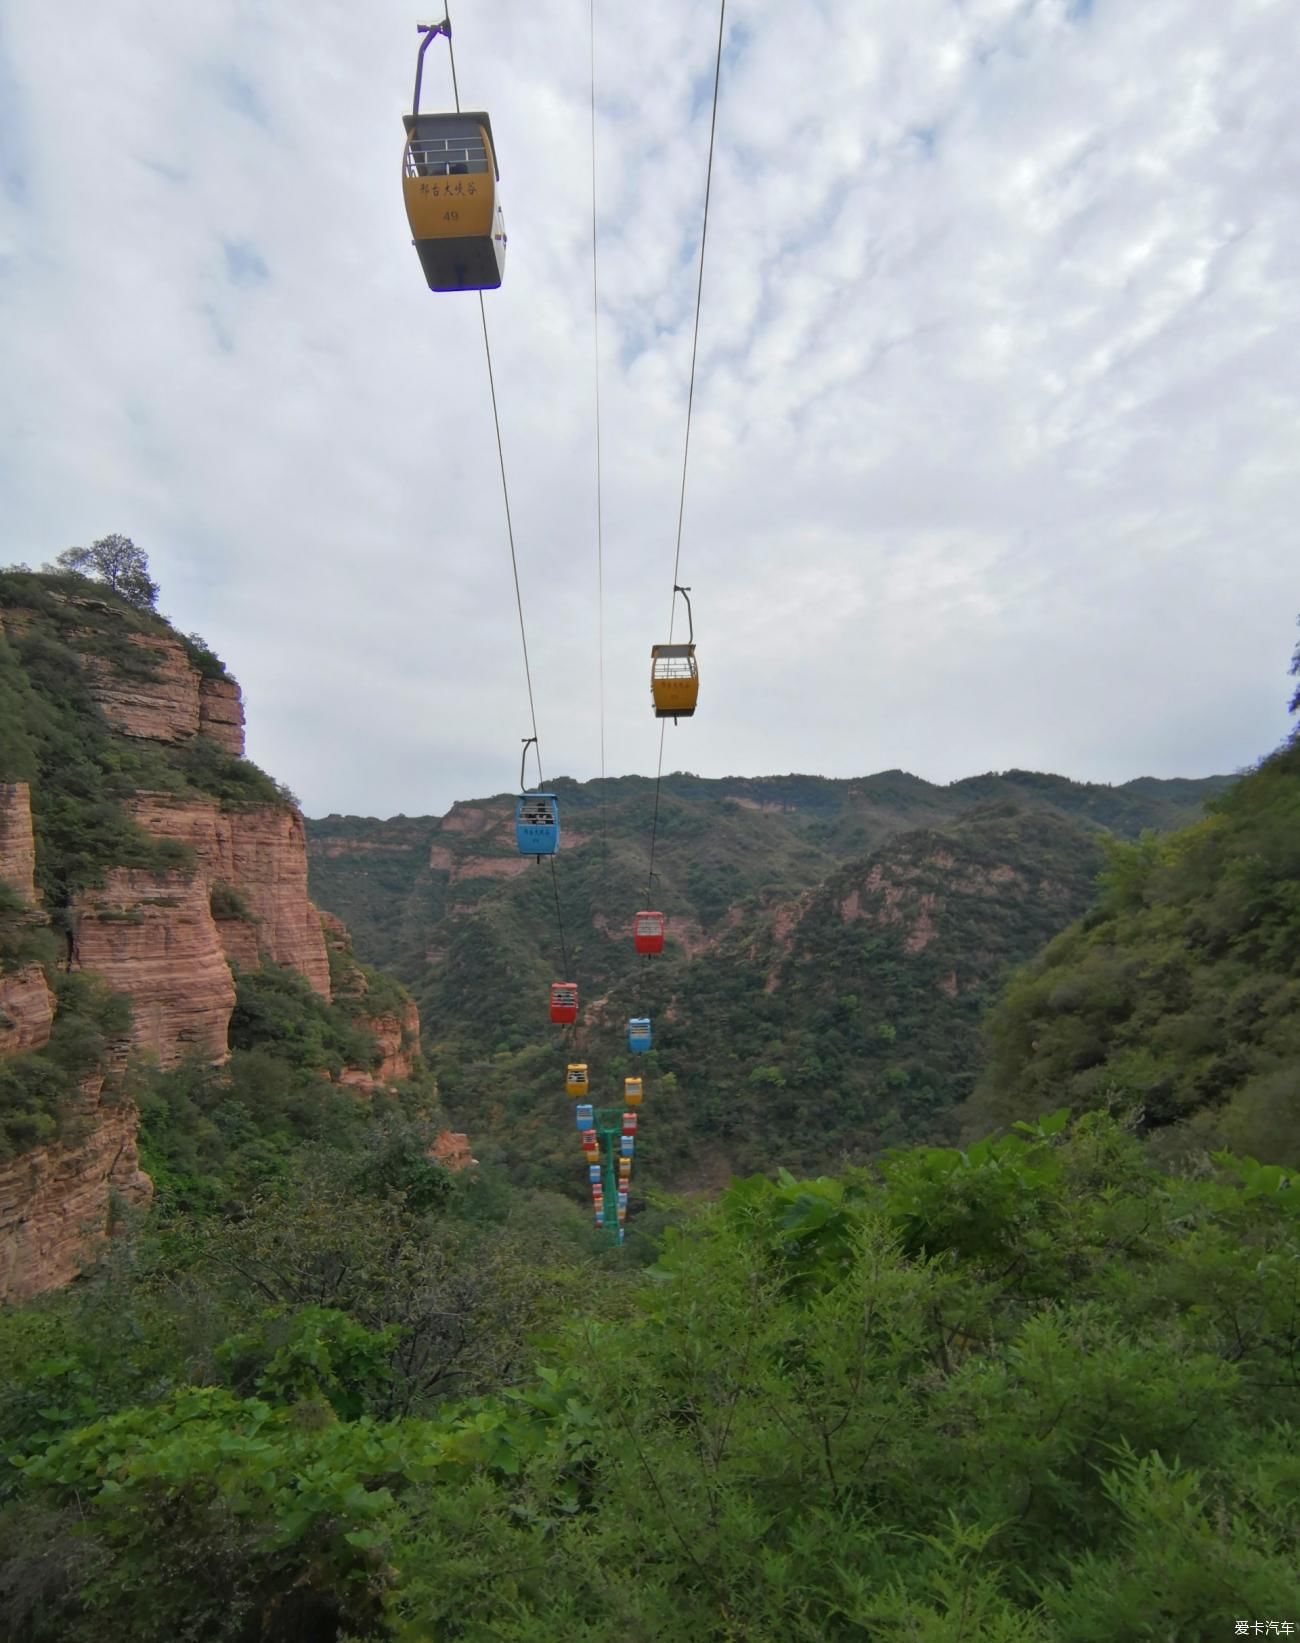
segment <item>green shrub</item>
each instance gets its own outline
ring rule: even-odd
[[[120,1051],[131,1030],[130,1000],[109,990],[99,978],[83,971],[55,977],[55,1015],[49,1043],[39,1051],[0,1058],[0,1156],[9,1157],[57,1140],[72,1141],[85,1098],[82,1086],[88,1075],[107,1068],[109,1051]],[[110,1080],[101,1099],[113,1099],[121,1090]]]

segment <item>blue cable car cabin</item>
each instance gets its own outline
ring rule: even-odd
[[[628,1047],[630,1051],[644,1052],[651,1050],[651,1022],[649,1018],[631,1018],[628,1022]]]
[[[533,854],[540,860],[542,856],[553,855],[557,852],[560,835],[560,822],[557,796],[553,793],[536,792],[522,794],[517,797],[515,823],[518,852],[523,855]]]

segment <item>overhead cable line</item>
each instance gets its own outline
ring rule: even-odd
[[[523,606],[495,381],[484,300],[481,289],[478,296],[505,513],[532,731],[539,771],[539,785],[545,786]],[[461,113],[448,0],[444,0],[444,30],[447,38],[456,112]],[[564,968],[567,978],[569,962],[553,856],[550,862],[558,930]]]
[[[700,250],[682,469],[673,574],[673,591],[670,615],[669,640],[671,644],[674,624],[682,539],[694,390],[695,384],[712,171],[714,155],[726,0],[720,0],[719,21]],[[662,723],[656,780],[647,884],[647,901],[653,884],[666,719]]]
[[[601,795],[602,861],[605,886],[608,882],[608,845],[606,803],[605,698],[603,624],[603,538],[602,459],[600,404],[600,351],[599,346],[596,163],[596,91],[594,29],[595,0],[589,0],[591,171],[591,224],[596,484],[596,531],[598,598],[598,659]]]

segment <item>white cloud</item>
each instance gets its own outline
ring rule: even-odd
[[[916,0],[754,0],[732,10],[722,86],[681,571],[694,593],[702,674],[700,715],[667,733],[665,764],[711,774],[802,769],[844,775],[901,764],[935,780],[1013,764],[1108,780],[1236,768],[1280,738],[1297,593],[1292,523],[1300,509],[1300,218],[1294,202],[1300,135],[1291,82],[1300,18],[1288,1]],[[0,404],[1,557],[34,561],[116,529],[148,549],[168,612],[215,644],[246,688],[252,755],[297,789],[309,811],[421,812],[512,785],[528,717],[477,300],[425,292],[401,207],[398,163],[418,41],[407,5],[122,4],[67,27],[46,5],[18,0],[0,33],[0,338],[7,390]],[[462,104],[492,112],[510,245],[505,286],[486,298],[546,771],[587,777],[598,770],[588,10],[547,0],[462,0],[453,18]],[[608,765],[653,771],[659,734],[648,708],[648,649],[668,624],[717,14],[673,0],[658,8],[596,8]],[[427,54],[425,107],[448,95],[445,47]]]

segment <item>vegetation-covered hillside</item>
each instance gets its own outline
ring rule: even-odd
[[[37,880],[46,910],[57,926],[75,891],[101,882],[105,871],[116,866],[162,870],[190,863],[183,845],[150,838],[128,815],[122,802],[141,790],[208,797],[230,804],[288,802],[292,796],[246,759],[233,757],[203,735],[170,745],[125,735],[111,726],[96,698],[92,684],[101,663],[121,680],[158,681],[157,656],[132,640],[137,637],[178,640],[201,677],[226,678],[223,663],[201,640],[178,634],[162,617],[81,574],[0,570],[0,782],[29,781],[37,849]]]
[[[1059,1121],[964,1153],[917,1150],[840,1180],[745,1179],[671,1235],[649,1271],[618,1261],[580,1267],[551,1206],[516,1194],[516,1217],[487,1229],[469,1201],[417,1170],[399,1141],[304,1157],[294,1184],[182,1239],[136,1242],[89,1285],[0,1320],[0,1418],[11,1460],[0,1506],[0,1632],[19,1643],[150,1643],[320,1643],[492,1639],[505,1643],[605,1643],[611,1638],[769,1643],[1113,1643],[1213,1643],[1241,1620],[1300,1612],[1300,1473],[1296,1460],[1298,1323],[1290,1274],[1300,1257],[1297,1197],[1281,1173],[1223,1156],[1212,1181],[1164,1178],[1113,1120],[1094,1113],[1066,1132]]]
[[[1173,835],[1111,845],[1102,895],[1085,917],[1062,934],[1016,979],[989,1022],[990,1061],[966,1117],[973,1132],[1069,1101],[1074,1108],[1138,1108],[1145,1130],[1165,1130],[1160,1146],[1177,1150],[1224,1143],[1268,1159],[1300,1158],[1300,741],[1293,740],[1211,803],[1206,820]]]
[[[793,1156],[817,1164],[865,1158],[884,1144],[949,1136],[951,1109],[971,1092],[981,1053],[977,1022],[992,985],[1088,906],[1105,827],[1134,838],[1143,828],[1190,820],[1226,782],[1135,782],[1114,790],[1019,771],[936,787],[897,770],[851,782],[802,777],[708,781],[679,774],[663,779],[652,891],[646,891],[654,783],[637,777],[585,784],[557,780],[565,838],[554,871],[516,857],[507,796],[456,806],[448,817],[375,821],[340,816],[308,823],[313,894],[348,922],[364,955],[393,966],[417,996],[444,1100],[459,1122],[525,1181],[581,1187],[560,1081],[565,1058],[590,1060],[598,1099],[616,1100],[632,1064],[621,1035],[626,1016],[648,1012],[656,1023],[638,1186],[724,1181],[729,1170],[767,1167]],[[576,1032],[548,1026],[545,989],[563,970],[556,925],[557,888],[572,975],[584,998]],[[630,916],[647,903],[668,914],[668,950],[648,965],[633,953]],[[840,909],[858,891],[852,917]]]

